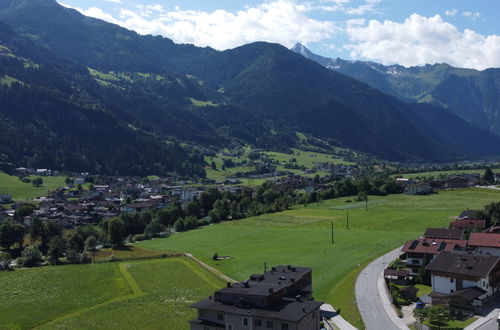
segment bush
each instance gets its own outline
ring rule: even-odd
[[[18,258],[18,264],[23,267],[32,267],[37,265],[38,263],[42,261],[42,256],[37,246],[33,245],[29,245],[31,246],[26,247],[23,251],[20,258]]]
[[[0,252],[0,271],[3,270],[9,270],[10,268],[11,256],[9,253],[5,252]]]
[[[112,255],[108,258],[108,262],[114,262],[119,261],[119,258],[114,255]]]
[[[136,242],[143,241],[147,239],[147,236],[144,234],[137,234],[133,236],[133,240]]]
[[[79,256],[79,263],[82,264],[91,263],[91,258],[84,252],[82,252]]]
[[[77,251],[73,249],[70,249],[66,251],[66,253],[67,261],[72,264],[76,264],[80,263],[80,259],[79,255]]]

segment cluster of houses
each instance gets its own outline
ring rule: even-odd
[[[416,179],[398,178],[395,180],[405,188],[404,193],[410,195],[423,195],[430,194],[437,190],[449,189],[466,188],[474,187],[480,183],[481,177],[479,173],[465,173],[461,174],[456,174],[450,175],[446,178],[442,179],[435,179],[428,181],[421,181]]]
[[[402,259],[406,261],[406,270],[385,269],[384,274],[386,278],[404,281],[416,276],[422,276],[426,273],[431,278],[432,292],[428,297],[422,298],[433,305],[444,305],[454,312],[467,313],[480,313],[483,306],[493,299],[497,297],[500,287],[500,227],[493,227],[487,228],[486,220],[474,218],[475,211],[468,211],[463,212],[457,219],[451,222],[448,228],[428,228],[422,237],[407,242],[402,249]]]
[[[149,211],[165,208],[177,201],[183,204],[198,198],[210,187],[205,185],[196,187],[185,185],[181,185],[172,178],[165,178],[146,182],[139,178],[100,177],[92,181],[109,184],[92,184],[88,190],[78,187],[87,182],[88,174],[83,172],[74,179],[73,183],[50,192],[48,196],[37,199],[39,208],[32,214],[23,218],[22,222],[28,226],[32,223],[33,218],[37,217],[43,221],[55,221],[65,228],[72,228],[83,225],[96,224],[103,220],[109,219],[122,213],[131,213]],[[316,188],[312,179],[293,174],[274,180],[269,180],[276,184],[278,189],[305,189],[312,192]],[[0,223],[13,216],[16,209],[25,204],[15,203],[9,195],[0,195],[0,204],[9,204],[11,209],[0,208]],[[232,182],[218,184],[214,186],[221,191],[228,191],[232,193],[238,193],[244,190],[256,191],[257,187],[250,188],[236,185]]]

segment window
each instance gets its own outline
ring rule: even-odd
[[[248,326],[248,318],[244,317],[242,320],[243,326],[246,326],[244,327]]]
[[[420,261],[417,259],[412,259],[412,264],[418,265],[419,263],[420,265]]]
[[[275,328],[274,327],[273,321],[267,321],[266,324],[266,328],[271,329]]]
[[[287,323],[282,323],[281,326],[281,330],[288,330],[289,328],[289,327]]]
[[[256,318],[254,323],[256,327],[262,327],[262,320],[257,319]]]
[[[226,330],[233,330],[233,326],[231,325],[227,325],[226,328]]]
[[[454,279],[452,278],[450,278],[450,283],[454,283]]]
[[[224,317],[222,313],[218,313],[217,316],[217,320],[219,321],[223,321]]]

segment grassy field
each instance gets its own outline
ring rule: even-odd
[[[36,269],[19,270],[0,274],[0,291],[2,295],[0,302],[0,329],[20,329],[37,327],[43,329],[189,329],[188,321],[196,316],[196,311],[187,307],[196,301],[206,297],[224,285],[223,281],[201,268],[192,260],[185,258],[171,258],[165,259],[129,262],[71,266],[47,267]]]
[[[165,254],[165,252],[154,250],[143,249],[143,248],[132,246],[127,246],[126,248],[119,250],[114,250],[110,248],[106,249],[99,250],[91,257],[98,261],[107,260],[113,255],[120,260],[127,260],[149,258],[160,257]]]
[[[272,159],[278,161],[281,163],[288,163],[293,158],[295,159],[298,165],[302,165],[308,168],[312,168],[314,165],[314,163],[323,163],[346,164],[353,164],[340,159],[328,154],[323,153],[315,152],[304,151],[296,149],[292,149],[294,154],[290,154],[275,152],[264,152]]]
[[[43,185],[40,187],[35,187],[30,183],[25,183],[21,181],[18,177],[14,176],[10,176],[0,171],[0,194],[7,194],[11,195],[14,200],[24,200],[36,198],[43,196],[46,196],[48,191],[57,189],[59,187],[65,187],[65,177],[61,176],[46,177],[42,177],[43,181]],[[37,177],[35,176],[31,176],[30,179]]]
[[[428,172],[412,173],[396,175],[393,175],[398,177],[400,176],[404,178],[416,178],[433,177],[437,178],[441,175],[446,175],[446,176],[455,174],[472,173],[478,173],[481,175],[483,175],[485,171],[484,169],[477,169],[473,170],[461,170],[439,171]],[[500,169],[496,168],[498,169],[492,169],[493,173],[500,172]]]
[[[276,171],[286,171],[302,175],[308,177],[314,177],[317,173],[309,174],[304,174],[303,170],[289,169],[285,168],[284,165],[290,162],[290,160],[294,158],[298,166],[304,166],[308,169],[312,169],[315,163],[319,162],[323,163],[327,162],[337,164],[352,164],[329,154],[304,151],[296,149],[293,149],[293,154],[282,153],[278,152],[262,152],[274,161],[280,162],[276,167]],[[210,165],[213,160],[216,165],[216,169],[212,169],[209,165],[205,168],[208,178],[218,181],[222,181],[239,172],[246,172],[254,170],[254,166],[240,166],[229,168],[222,170],[223,159],[231,159],[236,163],[241,163],[242,159],[247,159],[246,154],[238,158],[236,157],[225,156],[221,154],[218,154],[214,157],[205,157],[205,161]],[[262,184],[265,180],[263,179],[240,179],[240,180],[244,186],[257,186]],[[324,172],[317,172],[321,177],[329,174]]]
[[[243,280],[253,273],[262,272],[265,261],[268,265],[285,264],[293,264],[313,267],[315,298],[332,303],[336,308],[341,310],[341,314],[357,326],[362,326],[354,301],[353,282],[358,272],[365,263],[413,238],[420,236],[427,227],[446,227],[453,217],[458,215],[465,208],[473,209],[482,207],[489,202],[500,200],[500,192],[486,189],[469,189],[465,190],[446,191],[427,196],[417,196],[397,195],[382,197],[370,196],[369,211],[365,211],[364,204],[346,204],[346,198],[331,200],[305,207],[301,206],[284,212],[213,225],[183,233],[177,234],[165,239],[159,239],[138,243],[140,247],[165,251],[176,251],[189,252],[233,278]],[[211,257],[215,253],[234,257],[228,260],[213,262]],[[334,244],[331,243],[330,221],[334,222]],[[346,205],[348,205],[350,230],[346,229]]]

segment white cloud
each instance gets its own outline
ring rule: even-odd
[[[395,22],[387,20],[383,22],[372,20],[367,23],[352,21],[346,28],[351,44],[344,47],[350,50],[352,58],[362,58],[377,61],[386,64],[398,63],[406,66],[421,65],[429,63],[440,63],[444,62],[455,66],[481,69],[500,66],[500,36],[496,35],[485,36],[468,29],[461,32],[453,25],[444,21],[439,15],[427,18],[414,13],[402,23]]]
[[[199,46],[210,46],[221,50],[236,47],[250,42],[259,41],[277,42],[289,48],[299,41],[305,44],[331,38],[338,30],[334,22],[316,20],[307,16],[308,6],[299,4],[291,0],[273,0],[235,12],[220,10],[208,12],[193,10],[182,10],[178,7],[173,11],[166,11],[160,6],[143,6],[134,11],[127,9],[120,9],[119,19],[96,8],[85,10],[74,8],[86,15],[106,20],[143,34],[163,35],[170,38],[179,43],[192,43]],[[337,0],[342,4],[346,0]]]
[[[479,12],[476,12],[466,11],[462,13],[463,16],[473,21],[477,20],[481,15]]]
[[[362,4],[356,7],[352,7],[346,6],[351,3],[351,0],[321,0],[322,5],[311,6],[311,9],[319,10],[329,12],[341,12],[350,15],[363,15],[369,13],[380,13],[376,6],[378,4],[383,0],[364,0],[364,4]]]
[[[122,4],[122,0],[104,0],[102,1],[108,2],[120,4]]]
[[[451,16],[452,17],[457,16],[455,15],[459,12],[458,11],[457,9],[449,9],[451,10],[446,10],[444,14],[447,16]]]

